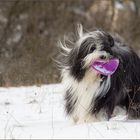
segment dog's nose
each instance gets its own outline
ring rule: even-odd
[[[104,55],[101,55],[100,58],[101,59],[105,59],[108,58]]]

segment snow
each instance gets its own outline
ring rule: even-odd
[[[66,138],[80,138],[84,139],[111,138],[119,139],[126,138],[134,138],[132,139],[140,138],[140,121],[136,120],[126,120],[126,116],[123,113],[110,120],[111,121],[96,122],[85,124],[73,125],[70,121],[66,116],[64,111],[63,92],[63,86],[60,84],[55,84],[53,85],[43,85],[39,87],[35,86],[29,87],[20,87],[0,88],[0,139],[25,139],[23,138],[30,139],[46,139],[61,138],[59,139]]]

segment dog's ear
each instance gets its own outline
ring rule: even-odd
[[[108,38],[105,39],[107,39],[110,46],[111,47],[115,46],[114,45],[114,40],[111,34],[107,32],[103,31],[100,31]]]
[[[81,24],[77,24],[77,28],[78,38],[81,38],[83,35],[83,28]]]

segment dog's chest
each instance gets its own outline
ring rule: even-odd
[[[80,82],[74,82],[74,84],[72,84],[72,94],[73,100],[77,99],[76,103],[75,104],[73,114],[75,116],[79,116],[77,117],[84,118],[87,114],[88,116],[91,110],[91,106],[94,105],[94,101],[98,94],[98,92],[100,85],[101,79],[99,77],[95,77],[95,75],[93,75],[86,73],[88,74],[84,76],[86,77]]]
[[[72,116],[77,118],[78,115],[78,118],[84,118],[85,116],[90,114],[90,110],[92,105],[94,105],[94,101],[97,96],[99,92],[98,92],[100,85],[101,79],[93,71],[90,71],[86,72],[85,76],[80,82],[76,80],[71,76],[67,73],[64,74],[63,80],[64,86],[67,88],[65,89],[70,91],[69,94],[71,95],[67,96],[71,98],[67,98],[66,102],[71,104],[73,109],[72,109],[73,111],[71,113]]]
[[[85,115],[89,113],[90,111],[91,104],[95,103],[94,102],[94,98],[95,99],[97,95],[97,91],[99,86],[99,82],[97,82],[90,84],[83,82],[84,83],[80,83],[74,93],[76,98],[77,98],[77,101],[75,105],[75,110],[76,114],[78,113],[81,117],[81,115]]]

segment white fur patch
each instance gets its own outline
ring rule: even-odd
[[[76,81],[72,76],[70,76],[69,72],[66,70],[63,71],[63,79],[62,81],[64,85],[66,88],[66,90],[70,88],[72,89],[71,94],[73,94],[72,98],[78,98],[77,103],[76,103],[74,111],[71,116],[74,120],[75,121],[78,123],[85,122],[94,121],[97,119],[93,117],[95,116],[91,116],[90,113],[91,102],[95,102],[94,101],[93,99],[98,96],[100,85],[101,79],[98,74],[94,70],[90,69],[86,72],[86,73],[82,81],[80,82]],[[73,99],[72,101],[74,101]]]

